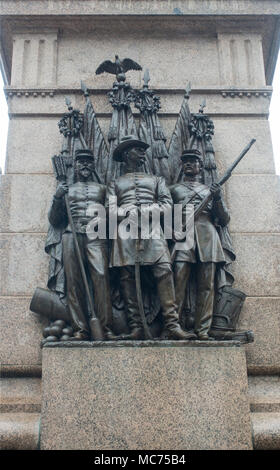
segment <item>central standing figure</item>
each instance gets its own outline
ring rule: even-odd
[[[161,228],[159,229],[160,236],[156,239],[150,238],[141,240],[140,259],[136,249],[136,240],[132,238],[124,239],[120,237],[119,231],[116,239],[112,241],[110,260],[111,266],[120,268],[120,284],[122,294],[125,304],[130,334],[123,337],[124,339],[143,340],[143,327],[138,307],[135,279],[135,264],[137,255],[141,265],[149,266],[156,283],[158,295],[164,320],[164,335],[170,339],[185,340],[196,338],[193,334],[183,331],[179,324],[175,303],[175,295],[173,277],[169,250]],[[133,136],[125,136],[113,153],[114,160],[125,164],[126,170],[125,174],[109,184],[107,189],[106,204],[111,210],[110,205],[117,203],[118,217],[118,224],[124,219],[123,210],[126,209],[126,216],[137,207],[138,214],[143,206],[153,206],[163,214],[165,209],[172,209],[172,198],[163,178],[147,174],[141,170],[145,160],[145,151],[149,146],[144,142],[138,140]],[[151,235],[151,220],[150,222],[149,232]]]

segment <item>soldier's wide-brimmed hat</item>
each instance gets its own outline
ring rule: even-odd
[[[198,159],[201,164],[202,165],[203,165],[203,161],[201,152],[197,149],[187,149],[185,150],[184,150],[180,158],[181,158],[182,162],[186,162],[188,159],[193,158]]]
[[[142,148],[146,150],[149,146],[148,144],[136,138],[132,135],[127,135],[122,138],[119,144],[116,148],[113,153],[113,158],[114,160],[119,162],[123,162],[123,152],[128,149],[138,147],[138,148]]]
[[[75,151],[75,161],[81,159],[87,158],[92,160],[93,162],[94,160],[94,156],[91,150],[89,149],[79,149]]]

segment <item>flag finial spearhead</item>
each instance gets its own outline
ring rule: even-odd
[[[185,92],[185,98],[188,99],[189,99],[191,90],[191,82],[189,81],[186,87]]]
[[[199,113],[203,114],[204,113],[204,109],[206,106],[206,99],[204,98],[200,105],[199,112]]]
[[[144,87],[147,87],[148,89],[150,78],[149,69],[145,69],[143,80],[144,82]]]
[[[85,83],[81,80],[81,89],[85,97],[88,97],[89,96],[89,92],[87,87]]]

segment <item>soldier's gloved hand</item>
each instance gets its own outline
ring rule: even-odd
[[[217,183],[213,183],[210,188],[210,192],[212,193],[213,197],[214,200],[216,201],[221,199],[221,186]]]
[[[55,196],[57,199],[61,199],[68,191],[68,185],[64,182],[62,183],[61,183],[57,186],[57,190],[56,191]]]

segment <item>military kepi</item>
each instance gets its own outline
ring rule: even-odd
[[[89,149],[79,149],[75,151],[75,160],[77,160],[87,158],[93,160],[94,160],[94,156],[91,150]]]
[[[203,161],[201,152],[197,149],[187,149],[185,150],[184,150],[180,158],[181,158],[182,162],[186,162],[187,160],[191,158],[196,158],[203,166]]]
[[[148,144],[136,138],[132,135],[127,135],[122,138],[119,144],[116,148],[113,153],[113,158],[114,160],[119,162],[123,162],[123,152],[126,150],[137,147],[142,148],[146,150],[149,146]]]

